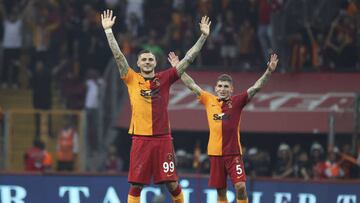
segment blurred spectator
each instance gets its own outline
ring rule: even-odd
[[[330,178],[331,179],[336,178],[340,178],[344,177],[345,174],[343,168],[342,169],[339,163],[339,149],[336,147],[335,147],[331,149],[330,148],[327,157],[327,158],[325,161],[325,166],[324,173],[326,178]]]
[[[143,9],[144,0],[132,0],[127,2],[126,13],[126,18],[129,19],[131,15],[136,15],[137,18],[141,24],[144,22],[144,16]]]
[[[245,19],[241,25],[240,24],[239,33],[239,57],[241,66],[246,70],[250,70],[251,68],[254,64],[256,58],[255,47],[255,39],[256,41],[255,29],[248,19]]]
[[[51,171],[53,166],[53,159],[51,154],[46,150],[44,150],[45,157],[44,158],[43,165],[44,163],[44,171]]]
[[[221,43],[220,52],[221,56],[223,60],[223,65],[226,66],[234,66],[235,64],[238,53],[238,49],[236,45],[238,44],[238,38],[236,30],[236,25],[234,20],[234,16],[232,12],[233,11],[227,10],[223,18],[219,18],[223,20],[222,21],[217,23],[221,23],[220,34]]]
[[[295,144],[292,149],[293,156],[294,162],[293,168],[294,170],[294,177],[303,179],[307,180],[311,178],[311,166],[308,154],[307,152],[303,150],[300,144]]]
[[[143,30],[144,29],[142,24],[140,20],[136,14],[132,13],[131,13],[129,17],[128,19],[127,17],[127,31],[133,38],[137,38],[142,34]],[[123,50],[122,48],[121,50]]]
[[[299,31],[289,37],[289,42],[291,51],[290,56],[290,64],[289,64],[293,71],[297,71],[295,72],[301,71],[304,66],[306,58],[306,52],[307,54],[306,46],[303,40],[302,33]]]
[[[65,69],[63,75],[60,80],[61,81],[60,90],[62,97],[64,101],[64,105],[66,109],[77,110],[83,109],[84,105],[84,100],[86,92],[86,88],[82,81],[77,74],[75,74],[73,69],[72,68],[73,64],[69,63]]]
[[[56,15],[56,12],[50,10],[48,6],[41,4],[37,4],[36,9],[35,19],[26,20],[27,25],[29,26],[32,32],[32,55],[33,65],[40,60],[47,66],[49,65],[50,53],[49,51],[54,31],[59,27],[60,22],[59,21],[59,16]]]
[[[247,167],[246,168],[246,172],[250,177],[254,177],[261,176],[259,177],[266,176],[270,176],[270,169],[269,171],[271,161],[270,159],[270,155],[266,152],[255,147],[248,149],[246,155],[246,159],[244,162]]]
[[[182,48],[183,32],[184,27],[183,24],[183,14],[177,11],[171,14],[171,20],[166,26],[166,31],[165,36],[164,38],[169,47],[176,52],[182,51],[181,48]]]
[[[330,65],[330,69],[341,68],[343,69],[355,66],[357,56],[356,54],[356,50],[354,41],[353,36],[350,30],[346,27],[347,21],[350,18],[339,15],[336,19],[332,22],[329,35],[326,41],[326,45],[328,49],[329,57],[334,60]]]
[[[46,111],[51,109],[52,103],[52,78],[50,70],[46,68],[44,62],[40,60],[37,60],[35,66],[35,70],[33,74],[32,81],[32,87],[33,105],[34,109],[39,110],[44,110]],[[35,117],[35,125],[36,129],[35,134],[36,137],[40,137],[41,132],[41,114],[36,112]],[[51,117],[50,112],[45,119],[47,122],[47,132],[48,136],[52,136],[52,130]]]
[[[45,143],[39,139],[35,139],[33,143],[33,146],[29,149],[28,149],[24,155],[24,167],[25,171],[43,171],[50,170],[52,166],[53,162],[51,154],[45,149]]]
[[[100,139],[97,137],[101,135],[98,134],[99,126],[99,119],[98,114],[99,116],[100,94],[101,90],[104,83],[103,79],[99,76],[99,74],[96,70],[92,69],[89,69],[87,73],[86,88],[85,107],[87,123],[87,134],[86,134],[90,148],[91,150],[96,149]]]
[[[66,54],[71,57],[78,59],[80,54],[78,49],[79,47],[79,42],[81,37],[81,23],[82,13],[78,11],[80,10],[81,3],[80,3],[76,1],[63,1],[61,7],[63,11],[60,27],[55,34],[59,35],[63,37],[64,42],[63,44],[59,44],[59,46],[63,46],[66,50]]]
[[[324,68],[325,56],[325,41],[324,37],[322,33],[317,33],[316,36],[314,34],[310,24],[309,23],[305,23],[305,27],[307,35],[310,40],[310,52],[307,52],[310,54],[310,58],[311,62],[310,61],[311,66],[315,68],[317,70],[323,69]]]
[[[298,156],[299,156],[302,151],[302,148],[300,144],[296,144],[292,147],[292,151],[294,159]]]
[[[220,64],[237,65],[238,61],[246,71],[258,65],[252,62],[261,57],[266,61],[270,52],[275,51],[283,55],[283,66],[291,65],[297,70],[303,71],[302,67],[309,65],[321,70],[356,70],[355,65],[359,63],[359,47],[357,31],[357,26],[359,9],[356,0],[345,0],[333,5],[332,11],[337,11],[341,14],[333,20],[334,29],[330,28],[330,17],[319,20],[310,18],[319,14],[311,13],[320,9],[320,4],[307,1],[300,3],[281,0],[260,0],[222,1],[212,0],[190,1],[179,0],[171,1],[156,1],[152,2],[141,0],[126,1],[120,0],[91,1],[87,2],[75,1],[48,1],[22,0],[20,1],[5,1],[2,11],[3,16],[4,67],[2,67],[1,82],[4,87],[12,84],[16,88],[19,59],[22,55],[22,62],[25,68],[27,62],[23,59],[33,59],[32,65],[40,58],[47,65],[57,64],[59,58],[57,54],[60,50],[65,49],[69,59],[78,63],[74,74],[82,77],[90,67],[96,68],[101,74],[111,55],[103,35],[99,21],[99,9],[111,8],[120,21],[115,30],[117,35],[121,33],[120,46],[128,47],[124,53],[129,59],[136,58],[134,50],[139,49],[144,45],[152,47],[153,42],[161,45],[155,49],[165,52],[172,50],[183,56],[188,43],[192,43],[196,19],[203,15],[208,15],[214,19],[214,30],[212,34],[201,53],[203,60],[198,59],[196,65],[207,65],[206,69],[215,68]],[[311,26],[312,37],[307,41],[305,35],[300,37],[299,33]],[[307,12],[293,12],[300,5],[306,7],[313,7]],[[156,37],[147,38],[152,29],[156,30]],[[20,24],[29,25],[25,27],[31,32],[22,32]],[[166,57],[159,57],[158,64],[164,64]],[[27,49],[21,55],[20,51],[22,47]],[[258,41],[260,46],[260,52],[253,51],[258,48]],[[307,23],[303,24],[300,19],[306,19]],[[32,56],[27,50],[31,46]],[[290,44],[286,39],[290,35]],[[327,33],[331,34],[327,41]],[[244,69],[236,69],[236,71],[243,71]],[[21,19],[24,13],[26,18]]]
[[[308,180],[311,178],[311,168],[310,161],[308,155],[305,151],[301,151],[295,156],[294,154],[295,159],[294,160],[294,176],[297,178]]]
[[[355,177],[357,176],[357,172],[359,167],[356,160],[351,152],[351,146],[348,144],[344,144],[342,147],[341,152],[339,152],[340,159],[339,162],[340,166],[344,171],[344,178],[348,178]]]
[[[271,5],[269,0],[259,0],[258,2],[259,14],[258,21],[259,19],[258,26],[258,31],[257,33],[262,50],[263,55],[263,59],[266,63],[267,62],[270,54],[273,50],[272,35],[272,30],[270,25],[271,9]]]
[[[104,38],[103,32],[100,21],[100,13],[96,11],[94,7],[90,4],[84,4],[83,7],[84,12],[84,16],[82,19],[82,24],[81,37],[79,43],[79,53],[81,53],[80,59],[81,69],[81,74],[86,73],[88,69],[94,68],[100,73],[102,74],[105,66],[110,58],[110,51],[108,48],[107,42]]]
[[[123,160],[119,157],[117,153],[117,148],[113,145],[109,147],[107,155],[105,162],[105,171],[110,173],[114,173],[123,171]]]
[[[21,50],[23,46],[23,35],[22,31],[24,22],[23,21],[24,11],[28,4],[29,0],[25,1],[22,1],[22,3],[12,5],[11,7],[5,7],[3,2],[0,3],[0,7],[3,18],[3,37],[2,41],[3,53],[3,62],[1,78],[1,83],[2,88],[6,88],[9,84],[14,88],[18,88],[18,78],[20,62],[20,58]],[[11,11],[8,13],[9,9]]]
[[[280,144],[278,148],[276,164],[275,169],[273,173],[273,177],[276,178],[288,178],[293,176],[293,160],[292,153],[288,144],[283,143],[281,144]]]
[[[325,170],[324,154],[324,150],[322,146],[319,143],[315,142],[314,142],[311,147],[310,152],[310,161],[312,169],[312,175],[314,179],[320,179],[325,178],[324,170]]]
[[[75,128],[70,124],[66,124],[66,126],[60,130],[58,135],[57,142],[56,152],[57,162],[57,170],[60,171],[73,171],[79,149],[78,133],[77,132]]]
[[[25,171],[41,171],[43,166],[43,163],[44,155],[41,149],[43,145],[43,142],[37,139],[33,141],[33,146],[25,152],[24,157],[24,167]]]
[[[220,53],[217,47],[218,46],[217,43],[212,34],[210,34],[210,35],[207,40],[207,41],[204,45],[203,51],[200,52],[202,61],[202,64],[208,66],[220,65],[220,63],[218,59]]]

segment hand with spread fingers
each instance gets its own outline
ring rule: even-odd
[[[199,22],[201,33],[204,34],[206,36],[208,36],[210,32],[210,29],[211,21],[210,21],[208,16],[203,16],[200,23]]]
[[[112,26],[113,26],[115,22],[116,16],[113,16],[113,11],[108,9],[109,10],[105,10],[101,15],[101,20],[103,28],[106,29],[112,28]]]
[[[275,71],[275,70],[277,66],[277,64],[279,60],[277,54],[271,54],[270,61],[268,63],[268,70],[272,72]]]
[[[170,52],[168,55],[168,60],[170,63],[172,67],[174,67],[179,63],[179,59],[177,55],[173,52]]]

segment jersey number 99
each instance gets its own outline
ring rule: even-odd
[[[174,167],[174,162],[172,161],[168,162],[164,162],[163,165],[163,171],[166,173],[170,172],[174,172],[175,166]]]

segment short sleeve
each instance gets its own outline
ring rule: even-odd
[[[129,84],[134,78],[136,74],[136,73],[133,69],[129,67],[127,72],[126,75],[121,77],[122,80],[127,84]]]
[[[206,105],[208,102],[211,96],[211,95],[210,93],[205,91],[201,91],[199,96],[198,99],[201,104]]]
[[[163,74],[166,78],[167,76],[170,85],[176,82],[179,78],[177,71],[175,67],[172,67],[166,70],[161,72],[161,74]]]
[[[233,97],[233,101],[235,101],[236,105],[237,107],[238,105],[241,109],[247,104],[248,100],[248,95],[247,91],[245,91],[240,94]]]

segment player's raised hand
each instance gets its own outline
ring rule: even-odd
[[[210,29],[211,21],[210,21],[208,16],[203,16],[200,23],[199,22],[201,32],[206,36],[208,36],[210,31]]]
[[[110,28],[114,25],[116,17],[117,16],[113,16],[113,11],[108,9],[104,11],[101,15],[101,20],[103,28],[106,29]]]
[[[275,71],[275,70],[277,66],[278,61],[278,57],[277,54],[273,53],[275,54],[271,54],[269,62],[267,63],[268,67],[268,70],[272,72]]]
[[[170,63],[172,67],[177,67],[175,66],[179,63],[179,59],[178,57],[174,52],[170,52],[168,55],[168,60]]]

